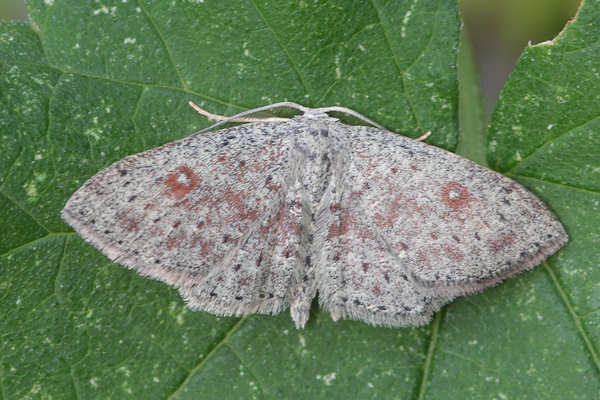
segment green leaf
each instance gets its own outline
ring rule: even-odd
[[[0,237],[0,399],[25,398],[433,398],[553,397],[557,394],[578,394],[587,399],[598,393],[597,331],[598,290],[597,255],[589,250],[597,236],[597,194],[588,185],[572,206],[560,197],[573,185],[557,186],[538,178],[530,186],[556,210],[572,236],[570,246],[545,266],[477,296],[454,302],[429,326],[417,329],[378,329],[356,321],[334,322],[315,307],[306,330],[296,331],[287,312],[274,317],[221,318],[187,310],[176,290],[111,262],[61,221],[59,213],[66,200],[86,179],[118,159],[185,136],[210,123],[186,106],[191,99],[212,112],[226,114],[287,99],[309,106],[343,105],[357,110],[389,128],[415,137],[432,129],[431,143],[453,150],[457,143],[457,81],[456,60],[459,22],[455,3],[449,0],[392,3],[380,1],[279,2],[257,1],[143,1],[81,2],[62,0],[38,0],[28,2],[34,25],[0,23],[0,221],[3,227]],[[571,40],[582,48],[594,32],[584,26]],[[516,87],[514,99],[505,104],[535,114],[531,104],[521,103]],[[561,174],[554,156],[543,169],[546,174]],[[593,22],[598,6],[584,13]],[[593,67],[580,64],[582,74],[590,74]],[[517,148],[517,143],[499,144],[495,148]]]
[[[600,80],[597,75],[600,62],[599,32],[600,2],[585,1],[576,19],[553,41],[526,48],[502,93],[492,116],[488,146],[488,161],[491,166],[523,184],[548,203],[563,223],[570,237],[568,245],[540,267],[479,296],[460,299],[447,308],[441,321],[427,392],[429,398],[583,399],[600,398],[600,361],[598,350],[600,342],[600,207]]]

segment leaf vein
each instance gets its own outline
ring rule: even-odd
[[[174,70],[182,86],[182,88],[187,89],[187,86],[179,70],[178,70],[172,54],[170,49],[167,44],[167,43],[159,29],[145,9],[142,5],[142,1],[136,0],[136,2],[149,24],[155,32],[160,40],[161,44],[167,53],[168,59]]]
[[[280,47],[286,56],[289,61],[291,66],[294,70],[297,75],[300,82],[309,98],[311,103],[313,103],[312,96],[310,96],[310,93],[302,75],[298,67],[293,60],[288,50],[284,45],[279,37],[271,26],[268,22],[264,15],[257,5],[255,0],[250,0],[250,1],[256,10],[258,14],[274,37]]]
[[[80,394],[79,395],[78,385],[74,374],[73,367],[71,364],[70,369],[70,375],[72,382],[76,399],[80,399],[82,398]]]
[[[15,252],[36,244],[38,242],[47,240],[53,237],[65,235],[75,235],[75,232],[61,232],[57,233],[51,232],[43,236],[30,241],[16,247],[8,250],[4,253],[0,254],[0,258],[7,256]]]
[[[65,257],[67,247],[67,243],[69,239],[69,237],[65,237],[63,244],[63,248],[60,256],[55,274],[53,279],[53,283],[54,293],[56,297],[59,302],[61,301],[61,298],[59,294],[60,291],[58,287],[59,278],[60,272],[62,269],[63,264]]]
[[[434,17],[434,21],[431,34],[428,41],[423,50],[410,66],[403,71],[400,67],[397,55],[392,45],[381,16],[381,12],[373,0],[369,0],[372,6],[375,11],[385,39],[386,44],[389,49],[393,59],[394,63],[402,78],[403,91],[407,99],[411,113],[422,132],[424,128],[416,114],[415,108],[411,98],[406,82],[406,73],[410,67],[412,67],[422,55],[424,55],[431,43],[434,33],[437,18],[440,6],[438,1],[438,6]]]
[[[36,63],[27,63],[23,62],[11,63],[0,61],[0,64],[13,65],[25,65],[44,66],[65,74],[71,74],[73,75],[91,79],[104,80],[110,82],[126,85],[139,86],[148,89],[165,89],[185,93],[203,98],[206,100],[210,101],[233,108],[245,109],[247,110],[251,108],[251,106],[235,104],[225,100],[216,98],[208,95],[196,92],[187,88],[183,88],[166,85],[154,84],[124,80],[103,76],[95,75],[78,71],[73,71],[61,69],[62,68],[56,66]]]
[[[8,399],[8,397],[5,386],[4,385],[4,375],[3,373],[4,371],[1,365],[0,368],[0,394],[2,397],[2,399]]]
[[[583,191],[588,192],[594,194],[600,194],[600,192],[592,189],[586,188],[564,183],[556,182],[545,179],[534,177],[517,174],[508,173],[508,174],[505,173],[506,176],[517,179],[527,179],[539,181],[545,183],[564,187],[570,189]]]
[[[581,124],[566,130],[558,135],[550,137],[550,138],[534,149],[534,150],[510,167],[506,172],[512,172],[516,168],[525,162],[525,161],[533,156],[541,150],[552,143],[554,141],[580,128],[582,128],[591,123],[592,123],[600,118],[600,114],[593,117],[587,121]]]
[[[189,381],[195,374],[196,372],[200,371],[207,361],[211,359],[214,354],[225,344],[229,337],[239,329],[247,319],[247,316],[243,317],[237,322],[231,328],[223,337],[219,342],[215,344],[211,350],[207,353],[206,357],[203,358],[198,365],[191,369],[178,388],[176,388],[172,394],[167,397],[167,400],[174,399],[177,394],[182,390]]]
[[[487,367],[486,365],[462,354],[447,350],[440,350],[441,353],[444,353],[470,362],[477,366],[481,369],[483,369],[496,372],[496,373],[500,373],[500,371],[496,369]]]
[[[595,348],[593,343],[582,324],[580,318],[576,313],[574,308],[567,294],[562,287],[553,269],[549,266],[547,262],[544,262],[544,267],[547,272],[559,295],[559,296],[565,305],[575,325],[576,329],[581,337],[589,353],[591,360],[595,366],[598,373],[600,374],[600,358]]]
[[[130,118],[133,125],[136,133],[136,137],[137,137],[141,138],[142,146],[145,150],[147,148],[145,139],[147,135],[141,135],[137,125],[136,124],[136,119],[143,96],[147,89],[146,87],[143,87],[139,94],[138,98],[134,107],[134,110]]]
[[[236,357],[240,362],[240,364],[244,366],[255,379],[257,381],[257,385],[260,390],[263,394],[263,396],[266,395],[266,392],[263,384],[261,384],[256,373],[254,373],[250,367],[245,363],[238,353],[231,345],[227,344],[224,345],[236,356]]]
[[[6,170],[6,174],[5,175],[0,182],[0,187],[4,186],[7,180],[10,175],[11,170],[16,163],[23,152],[23,146],[20,146],[19,150],[13,161],[10,164]]]
[[[436,315],[432,325],[432,329],[429,342],[428,347],[426,358],[423,367],[423,372],[421,377],[421,381],[419,387],[419,391],[417,396],[417,400],[424,400],[427,388],[427,381],[431,372],[433,361],[434,352],[438,341],[439,332],[441,324],[441,315],[443,311],[439,311]]]
[[[19,209],[24,213],[30,217],[36,224],[47,232],[52,233],[50,229],[49,229],[45,226],[35,217],[34,217],[32,213],[27,210],[18,202],[12,198],[6,193],[4,191],[0,190],[0,195],[4,196],[7,200],[12,203]]]
[[[168,357],[180,368],[188,373],[190,372],[189,368],[184,367],[174,355],[173,355],[159,343],[149,338],[144,337],[139,335],[137,335],[141,340],[146,341],[150,344],[155,346],[158,348]]]

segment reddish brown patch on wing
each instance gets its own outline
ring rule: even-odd
[[[248,194],[243,192],[235,192],[227,189],[219,199],[219,203],[226,204],[230,206],[231,215],[224,218],[225,222],[230,223],[237,221],[247,221],[245,220],[253,221],[257,220],[259,216],[259,212],[256,210],[249,209],[246,205]]]
[[[245,277],[240,280],[240,286],[247,286],[249,284],[250,280],[250,278],[249,277]]]
[[[139,231],[140,227],[140,223],[142,222],[140,218],[135,216],[133,210],[130,210],[123,213],[119,213],[121,214],[117,216],[119,222],[126,230],[130,232],[135,231]]]
[[[339,223],[332,223],[329,227],[327,239],[330,239],[344,235],[351,231],[358,230],[359,226],[358,219],[356,213],[352,210],[344,209],[339,216]]]
[[[513,235],[505,235],[500,238],[500,239],[492,241],[490,243],[492,250],[497,253],[503,250],[514,243],[515,239]]]
[[[211,253],[213,243],[210,241],[204,241],[203,243],[202,241],[200,255],[204,257]]]
[[[127,218],[123,221],[126,223],[128,232],[129,231],[138,231],[139,229],[139,221],[133,218]]]
[[[441,201],[448,207],[456,211],[468,207],[470,203],[476,200],[468,191],[464,186],[457,182],[448,182],[442,186],[441,193]]]
[[[261,227],[260,232],[261,236],[266,239],[268,236],[269,232],[278,232],[279,240],[283,241],[287,239],[290,235],[295,236],[299,236],[301,233],[301,225],[298,221],[297,216],[301,210],[301,201],[297,199],[286,205],[282,206],[267,222],[266,224]],[[287,253],[286,258],[291,255],[291,253]]]
[[[419,264],[423,265],[424,268],[431,268],[431,263],[429,257],[430,253],[423,249],[418,249],[417,252],[416,256],[416,260]]]
[[[272,191],[278,191],[280,188],[281,190],[281,185],[272,183],[272,176],[269,175],[265,180],[265,187]]]
[[[183,243],[186,237],[186,235],[183,231],[182,233],[176,235],[168,238],[167,241],[166,246],[167,250],[171,250],[177,247],[180,247],[181,243]]]
[[[176,200],[180,200],[191,191],[199,186],[200,179],[193,171],[192,169],[187,166],[180,166],[175,170],[177,171],[167,176],[164,184],[169,188],[165,192],[173,196]]]
[[[374,218],[374,221],[377,226],[381,228],[390,228],[394,227],[395,222],[399,215],[399,210],[403,209],[402,195],[397,194],[394,198],[389,205],[386,215],[376,214]]]
[[[447,245],[444,245],[443,248],[446,254],[451,258],[456,261],[461,261],[464,259],[464,255],[457,249]]]

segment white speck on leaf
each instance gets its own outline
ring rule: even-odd
[[[412,14],[412,12],[410,9],[405,15],[402,22],[403,26],[401,28],[401,37],[406,37],[406,26],[408,23]]]
[[[331,386],[332,382],[332,381],[336,379],[336,373],[334,372],[332,372],[320,378],[320,375],[317,375],[318,378],[316,379],[322,379],[326,386]]]
[[[29,201],[34,201],[36,200],[38,195],[37,188],[34,182],[29,182],[24,186],[26,191],[26,192],[29,197]]]
[[[96,140],[100,140],[100,137],[97,131],[98,130],[93,129],[89,129],[84,132],[84,135],[93,137]]]
[[[336,55],[334,61],[334,62],[336,66],[335,72],[336,74],[336,79],[341,79],[341,70],[339,64],[340,66],[340,59],[339,55]]]
[[[38,182],[42,182],[46,179],[47,175],[47,173],[42,171],[43,172],[35,171],[34,172],[34,177]]]

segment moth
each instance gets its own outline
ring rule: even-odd
[[[237,120],[262,109],[285,106],[298,109],[303,113],[290,119],[262,120],[213,132],[201,131],[188,137],[117,161],[92,177],[70,197],[61,215],[85,239],[114,261],[147,276],[177,287],[190,308],[220,315],[276,314],[288,308],[297,328],[305,327],[312,301],[318,292],[319,305],[330,313],[333,319],[348,318],[391,328],[427,324],[438,309],[458,296],[473,294],[531,268],[561,248],[569,240],[562,225],[543,202],[513,180],[445,150],[388,131],[354,111],[338,107],[312,109],[286,102],[245,112],[221,122]],[[341,111],[360,117],[375,127],[346,125],[326,114],[332,111]]]

